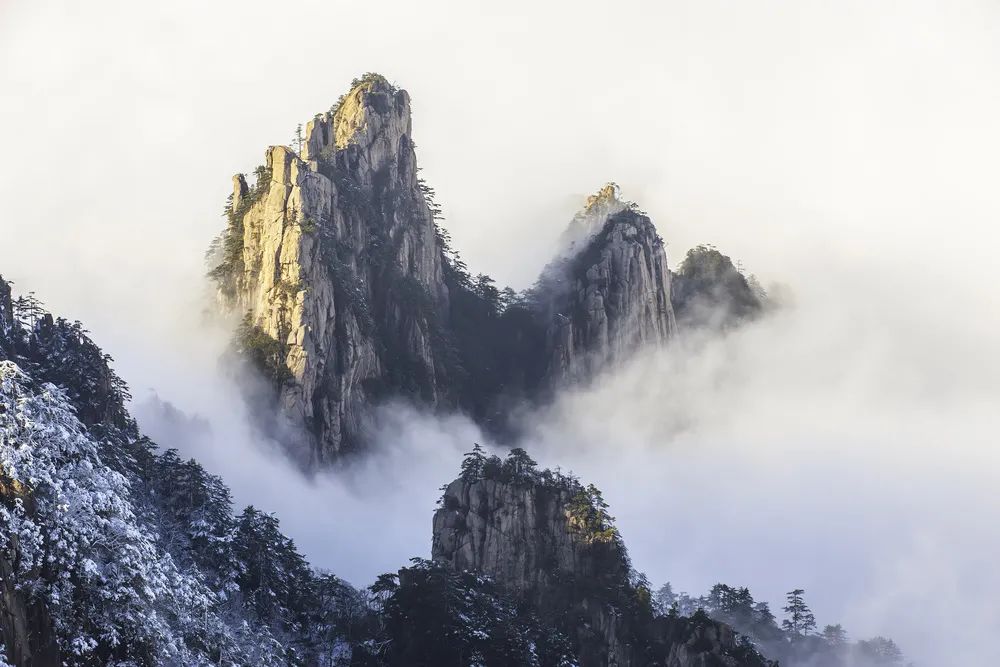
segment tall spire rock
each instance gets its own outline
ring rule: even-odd
[[[650,219],[633,204],[622,200],[617,185],[611,183],[587,199],[584,209],[576,215],[564,234],[557,259],[544,270],[536,289],[541,304],[548,317],[547,340],[550,361],[549,376],[556,379],[577,380],[588,377],[608,364],[625,359],[641,346],[664,343],[676,332],[676,322],[670,298],[670,277],[663,242]]]
[[[433,406],[441,399],[441,337],[436,335],[448,305],[442,257],[431,211],[420,188],[410,129],[409,96],[378,75],[365,75],[330,113],[318,115],[308,126],[300,155],[287,146],[271,146],[253,188],[237,175],[229,213],[229,226],[217,246],[215,276],[225,306],[245,318],[238,341],[242,351],[269,375],[277,395],[278,415],[301,447],[301,458],[325,463],[360,442],[366,426],[367,406],[379,397],[397,392],[412,395]]]

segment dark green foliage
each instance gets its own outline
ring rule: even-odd
[[[527,453],[523,448],[518,447],[512,449],[502,465],[501,474],[505,479],[515,483],[533,483],[537,476],[537,464]]]
[[[304,558],[298,553],[293,542],[281,533],[277,520],[273,515],[260,512],[251,506],[246,508],[236,520],[236,529],[233,538],[233,550],[239,569],[236,579],[247,608],[257,620],[290,634],[302,633],[308,621],[308,614],[314,603],[309,593],[313,582],[313,576]]]
[[[475,443],[472,451],[465,454],[461,466],[461,478],[467,482],[474,482],[482,477],[486,459],[483,449],[479,443]]]
[[[710,246],[701,245],[690,250],[678,271],[672,276],[671,296],[677,320],[691,326],[703,326],[728,328],[759,315],[763,308],[761,299],[763,292],[755,282],[753,286],[727,256]]]
[[[234,523],[230,491],[219,477],[210,474],[194,459],[182,460],[174,449],[168,449],[155,457],[151,474],[153,490],[157,498],[157,529],[164,546],[179,563],[192,562],[215,578],[217,583],[231,581],[235,576],[233,548]]]
[[[249,209],[267,193],[272,179],[272,169],[261,164],[254,171],[255,181],[234,211],[232,194],[228,199],[223,214],[227,221],[227,226],[220,236],[213,241],[206,256],[212,265],[207,275],[213,279],[226,297],[232,298],[235,294],[245,267],[243,258],[244,236],[244,218]]]
[[[785,631],[794,637],[798,637],[810,634],[816,627],[815,617],[803,599],[804,589],[796,589],[787,593],[787,604],[783,609],[789,617],[782,624]]]
[[[532,394],[540,384],[545,368],[545,327],[535,311],[510,288],[497,289],[492,278],[484,274],[473,277],[458,253],[452,250],[447,232],[437,224],[437,236],[444,262],[445,282],[449,290],[449,313],[448,322],[455,363],[450,377],[461,406],[478,422],[494,433],[504,435],[507,428],[504,418],[506,404]],[[431,200],[432,210],[437,208]]]
[[[545,367],[545,326],[523,298],[508,286],[500,290],[493,279],[485,274],[472,275],[460,254],[452,246],[450,235],[438,221],[442,220],[441,207],[435,202],[435,191],[421,179],[418,185],[435,222],[435,232],[444,267],[444,279],[449,291],[447,376],[461,407],[494,434],[505,435],[507,427],[504,417],[506,405],[532,394],[540,384]]]
[[[277,387],[290,380],[292,375],[285,362],[287,352],[285,345],[252,322],[249,313],[242,322],[237,332],[235,343],[237,351],[247,359],[267,378]]]
[[[332,667],[346,666],[351,657],[345,654],[345,647],[370,646],[373,637],[377,635],[379,626],[378,617],[371,605],[369,597],[364,591],[358,591],[336,576],[328,573],[316,573],[312,584],[314,608],[307,630],[308,634],[304,643],[308,653],[320,659],[320,664]]]
[[[371,590],[380,602],[383,622],[382,634],[373,646],[383,648],[383,653],[369,656],[365,664],[422,667],[483,665],[488,667],[541,666],[561,667],[575,664],[568,639],[555,629],[545,627],[532,615],[499,590],[488,578],[466,572],[454,572],[430,561],[414,558],[410,567],[401,569],[396,575],[383,575]]]
[[[15,359],[36,378],[64,388],[77,411],[78,418],[89,427],[99,427],[103,432],[112,429],[133,434],[136,428],[125,407],[125,403],[131,399],[126,383],[110,369],[111,357],[103,352],[92,340],[80,322],[70,322],[47,313],[37,299],[30,295],[13,300],[10,308],[15,320],[8,325],[7,357]]]
[[[581,487],[572,498],[567,508],[571,522],[571,526],[577,530],[589,541],[605,542],[618,541],[620,537],[614,525],[614,518],[607,511],[609,506],[604,500],[600,490],[592,484]]]

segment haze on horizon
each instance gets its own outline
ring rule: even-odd
[[[433,419],[399,407],[383,420],[389,454],[353,478],[310,485],[257,449],[215,368],[225,333],[205,327],[204,251],[223,223],[219,215],[235,171],[251,172],[268,144],[288,143],[297,124],[328,108],[362,71],[379,71],[411,93],[418,158],[444,209],[447,227],[468,265],[518,289],[530,285],[583,197],[611,179],[656,222],[675,268],[689,247],[709,242],[793,296],[786,312],[722,340],[695,340],[640,360],[536,416],[537,432],[526,446],[542,463],[570,468],[604,489],[638,568],[696,595],[716,581],[748,586],[777,609],[784,591],[803,586],[821,624],[842,622],[854,636],[890,635],[921,665],[998,662],[1000,580],[991,564],[998,550],[996,406],[1000,404],[1000,300],[995,298],[1000,138],[1000,6],[990,2],[799,2],[529,3],[284,3],[241,3],[13,2],[0,4],[0,131],[7,155],[0,168],[0,273],[22,291],[33,290],[54,312],[84,321],[143,403],[151,389],[186,412],[209,418],[216,435],[196,444],[169,441],[223,475],[238,499],[274,511],[313,561],[361,585],[429,549],[429,521],[438,487],[457,472],[458,457],[480,433],[461,417]],[[378,536],[358,528],[375,520],[391,528]],[[301,516],[307,502],[332,509]],[[388,477],[396,492],[372,494]]]

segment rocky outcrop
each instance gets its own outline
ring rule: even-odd
[[[228,227],[216,246],[214,276],[227,309],[244,319],[237,346],[270,379],[270,395],[265,398],[276,434],[295,449],[307,467],[326,464],[363,447],[373,405],[386,397],[401,396],[426,407],[463,410],[496,435],[515,432],[509,418],[518,402],[548,399],[559,386],[586,380],[645,346],[665,344],[677,331],[676,306],[687,314],[700,311],[707,295],[728,289],[734,278],[681,270],[672,280],[662,241],[650,219],[611,183],[589,198],[564,233],[556,256],[525,296],[502,295],[487,277],[473,275],[449,253],[445,234],[436,226],[431,191],[418,179],[408,94],[372,73],[357,81],[330,111],[317,115],[306,126],[297,151],[283,145],[269,148],[252,186],[243,175],[234,176]],[[745,310],[741,296],[732,302]]]
[[[243,342],[272,358],[279,414],[309,451],[305,455],[321,464],[357,444],[365,428],[366,407],[380,396],[395,392],[411,395],[432,406],[441,401],[440,321],[447,309],[448,291],[443,278],[443,261],[431,213],[418,184],[416,159],[410,134],[409,96],[380,77],[370,76],[358,82],[334,111],[317,116],[307,127],[301,155],[284,146],[271,147],[253,189],[242,176],[235,177],[229,224],[215,272],[225,303],[233,311],[247,317]]]
[[[710,246],[699,246],[690,250],[676,273],[672,275],[671,296],[678,320],[686,328],[709,328],[715,330],[731,328],[755,317],[763,311],[765,298],[763,291],[752,276],[748,279],[733,263],[729,257]]]
[[[572,637],[576,654],[583,666],[668,665],[672,667],[731,666],[762,666],[768,663],[729,627],[704,617],[654,616],[649,603],[649,593],[631,569],[628,555],[598,490],[549,471],[537,472],[517,454],[501,464],[498,459],[467,459],[464,475],[447,486],[433,521],[432,559],[458,572],[467,571],[485,574],[548,623]]]
[[[558,259],[544,270],[536,290],[547,321],[547,338],[550,380],[555,382],[584,380],[609,364],[626,358],[644,345],[665,343],[676,331],[676,322],[670,298],[670,277],[663,242],[649,218],[632,204],[622,201],[617,186],[609,184],[588,200],[585,209],[574,218],[564,235]]]
[[[503,583],[508,588],[542,603],[546,594],[566,572],[585,580],[605,579],[619,583],[627,581],[628,570],[624,548],[612,532],[597,537],[587,534],[569,509],[584,490],[568,483],[509,482],[485,478],[474,481],[459,478],[445,489],[442,506],[434,515],[432,556],[435,560],[447,562],[456,569],[482,572]]]

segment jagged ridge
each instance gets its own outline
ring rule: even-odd
[[[253,188],[238,174],[228,212],[229,225],[216,247],[217,266],[212,270],[227,309],[245,317],[239,347],[273,382],[275,414],[297,435],[288,439],[307,465],[324,464],[364,445],[372,405],[385,397],[399,394],[431,408],[462,409],[495,434],[509,431],[511,407],[521,400],[544,400],[558,385],[587,379],[609,365],[624,360],[641,346],[662,344],[677,332],[664,245],[650,219],[609,184],[588,200],[565,234],[562,248],[527,295],[498,290],[487,276],[473,276],[448,247],[447,234],[436,224],[432,191],[418,179],[411,130],[409,96],[378,75],[366,75],[329,111],[308,122],[298,153],[285,146],[271,146]],[[689,281],[690,292],[713,287]]]

